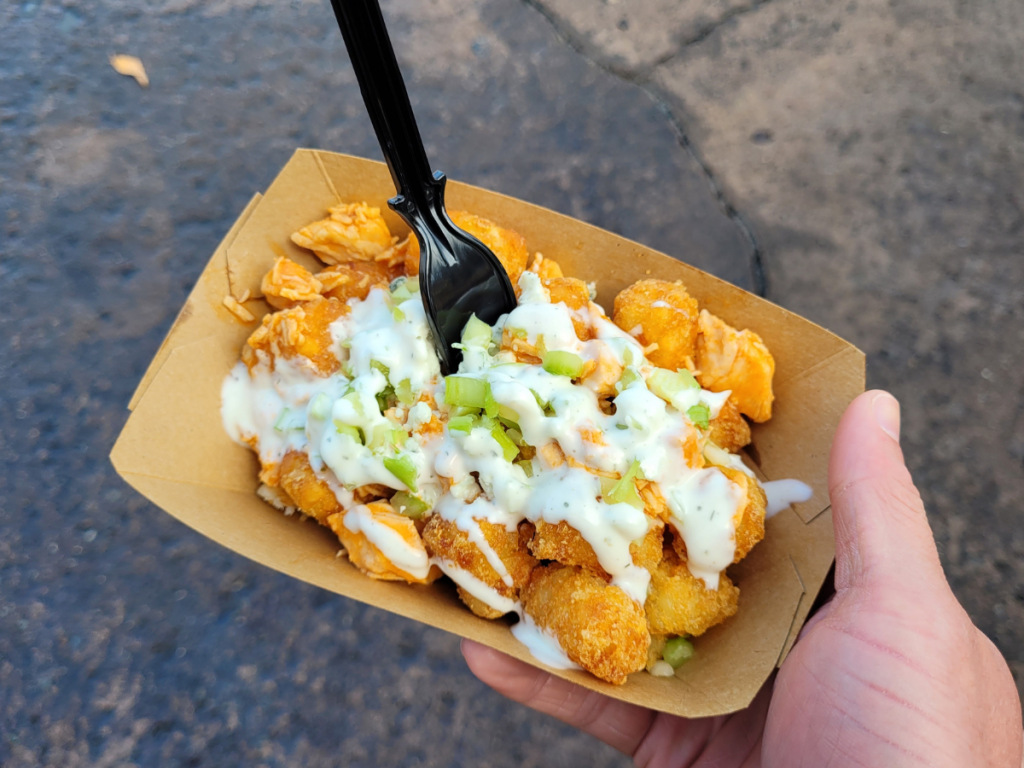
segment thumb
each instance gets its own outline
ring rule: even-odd
[[[887,392],[876,390],[863,393],[849,405],[842,418],[833,441],[829,467],[829,484],[836,540],[836,589],[894,587],[905,589],[914,585],[934,585],[936,577],[945,583],[934,540],[920,496],[905,465],[899,442],[900,408],[895,398]]]

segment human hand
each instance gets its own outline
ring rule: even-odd
[[[503,695],[573,725],[633,757],[638,766],[742,768],[874,766],[1022,766],[1021,705],[1009,669],[995,646],[974,626],[946,583],[921,499],[904,464],[899,442],[899,405],[889,394],[874,390],[858,397],[846,410],[834,439],[828,473],[836,540],[836,594],[809,622],[774,680],[768,682],[748,709],[727,716],[690,720],[655,712],[586,690],[477,643],[463,640],[462,651],[473,674]]]

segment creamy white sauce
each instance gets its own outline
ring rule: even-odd
[[[571,660],[553,635],[537,625],[529,615],[522,614],[521,620],[511,628],[512,633],[519,641],[525,645],[533,657],[545,665],[557,669],[580,669],[581,667]]]
[[[222,386],[222,416],[227,433],[238,442],[256,442],[264,463],[279,462],[288,451],[305,451],[317,476],[327,482],[346,511],[345,527],[362,532],[400,569],[424,579],[430,567],[424,553],[409,546],[396,531],[375,520],[367,508],[355,503],[350,489],[373,482],[406,492],[408,485],[384,464],[399,458],[413,473],[417,493],[433,510],[465,532],[505,584],[512,585],[511,574],[483,535],[482,520],[514,531],[521,521],[570,524],[588,543],[614,584],[642,605],[650,582],[649,572],[633,563],[629,546],[643,539],[652,523],[642,511],[624,503],[605,503],[596,471],[622,476],[637,462],[644,478],[656,483],[668,506],[672,528],[685,540],[690,571],[712,589],[735,555],[735,518],[743,493],[715,466],[689,467],[685,455],[704,455],[712,465],[736,468],[754,477],[739,458],[711,445],[686,412],[695,406],[704,405],[713,419],[730,394],[686,387],[660,398],[646,384],[655,370],[634,337],[615,326],[595,303],[579,311],[554,303],[536,275],[528,271],[521,277],[519,306],[496,323],[491,333],[465,343],[459,375],[486,380],[493,400],[513,415],[525,442],[537,449],[532,476],[504,458],[502,447],[487,427],[429,437],[419,431],[434,415],[426,400],[433,399],[445,416],[444,387],[419,295],[395,305],[390,292],[373,288],[365,300],[350,299],[350,311],[329,326],[340,371],[324,377],[306,360],[271,359],[261,352],[251,373],[239,362]],[[579,356],[592,369],[581,383],[544,371],[542,366],[516,363],[514,352],[497,349],[505,332],[534,347],[539,355],[558,350]],[[538,658],[552,666],[571,663],[554,640],[525,617],[513,630]],[[437,561],[438,566],[471,594],[497,610],[522,612],[516,604],[448,561]],[[809,489],[793,480],[766,484],[770,512],[809,497]],[[411,393],[413,400],[382,413],[377,396],[390,391]],[[632,381],[613,396],[614,414],[605,413],[599,393],[608,393],[626,370]],[[574,318],[592,327],[595,338],[583,342],[575,335]]]
[[[431,562],[436,565],[453,581],[464,589],[471,595],[490,607],[503,613],[520,612],[519,603],[512,599],[502,595],[495,589],[486,584],[472,574],[460,568],[450,561],[442,558],[434,558]]]
[[[810,500],[813,494],[811,487],[801,481],[792,479],[773,480],[761,484],[767,497],[766,518],[770,518],[793,504]]]
[[[396,530],[374,518],[372,511],[365,505],[355,505],[346,512],[343,519],[344,527],[354,533],[361,533],[392,563],[403,571],[419,579],[425,579],[429,572],[430,562],[424,550],[410,545]]]

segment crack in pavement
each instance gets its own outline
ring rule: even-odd
[[[692,36],[681,42],[678,47],[649,66],[637,71],[621,68],[596,56],[590,46],[540,0],[521,0],[529,7],[541,15],[549,24],[561,40],[590,64],[641,90],[665,116],[675,135],[679,144],[701,170],[712,194],[723,212],[741,232],[751,248],[749,261],[754,292],[761,297],[767,296],[768,286],[765,258],[752,226],[729,200],[712,170],[689,137],[682,122],[675,113],[668,99],[650,80],[651,74],[660,66],[679,55],[685,48],[703,41],[730,20],[768,4],[772,0],[756,0],[753,4],[727,12],[718,20],[701,28]]]

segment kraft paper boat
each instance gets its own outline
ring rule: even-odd
[[[292,244],[288,236],[299,227],[320,218],[337,201],[365,201],[380,207],[392,231],[403,236],[407,228],[385,206],[394,189],[384,164],[334,153],[299,149],[265,193],[255,195],[215,251],[131,400],[131,415],[110,455],[118,474],[152,502],[197,531],[241,555],[303,581],[480,642],[541,667],[513,637],[506,622],[478,619],[460,603],[450,583],[419,586],[371,580],[337,555],[339,543],[328,530],[274,510],[256,497],[257,461],[253,453],[229,440],[220,423],[220,385],[256,324],[242,324],[223,305],[224,296],[259,296],[260,279],[281,253],[311,268],[317,266],[312,256]],[[739,614],[695,640],[697,655],[670,679],[635,673],[624,686],[609,685],[581,671],[552,671],[587,688],[665,712],[692,717],[719,715],[744,708],[790,649],[833,562],[834,546],[827,486],[827,464],[831,438],[845,406],[863,389],[865,360],[860,350],[807,320],[685,264],[626,239],[540,207],[468,185],[449,182],[448,207],[470,211],[521,232],[531,249],[560,262],[566,274],[597,282],[599,303],[609,309],[616,293],[639,278],[681,279],[702,305],[737,328],[751,328],[761,335],[777,360],[774,415],[768,423],[755,426],[747,457],[763,479],[798,478],[812,486],[814,497],[768,520],[766,538],[730,574],[741,590]],[[246,305],[258,317],[270,309],[259,299]]]

